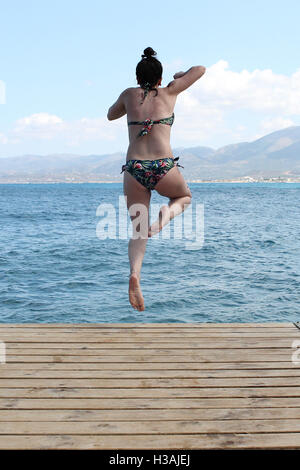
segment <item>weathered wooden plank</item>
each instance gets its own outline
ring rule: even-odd
[[[73,378],[84,379],[96,378],[100,379],[127,378],[135,379],[164,378],[229,378],[246,378],[250,377],[263,379],[273,377],[281,378],[286,385],[284,377],[297,377],[300,386],[300,368],[290,369],[245,369],[217,370],[213,369],[203,370],[199,369],[193,370],[179,368],[175,370],[161,369],[137,370],[110,370],[88,369],[84,368],[78,370],[55,368],[25,368],[18,366],[18,368],[11,368],[12,365],[16,367],[16,364],[5,364],[0,369],[0,379],[8,378],[21,379],[19,378],[62,379],[69,379]],[[60,364],[52,364],[59,366]]]
[[[291,371],[296,372],[300,370],[299,365],[293,364],[291,360],[276,362],[271,361],[267,362],[262,361],[258,362],[253,361],[245,362],[170,362],[165,359],[160,362],[145,362],[141,363],[137,362],[100,362],[102,363],[72,362],[68,363],[56,362],[41,363],[37,362],[9,362],[0,366],[1,371],[11,370],[34,371],[34,370],[69,371],[135,371],[175,371],[179,370],[200,371],[260,371],[261,374],[266,370],[272,371],[274,370]]]
[[[168,328],[222,328],[266,328],[270,327],[279,328],[290,328],[295,326],[290,322],[272,322],[232,323],[220,323],[190,322],[188,323],[180,322],[174,323],[75,323],[19,323],[21,324],[13,323],[0,323],[0,328],[38,328],[36,329],[45,328],[66,328],[75,329],[82,328],[105,329],[126,329],[130,328],[139,329],[149,328],[153,329]]]
[[[282,328],[274,327],[259,327],[255,328],[251,327],[237,326],[231,326],[233,327],[219,328],[210,327],[206,328],[195,327],[181,328],[180,326],[167,328],[128,328],[124,329],[116,328],[76,328],[35,328],[0,328],[0,335],[6,334],[10,334],[18,336],[42,336],[43,334],[49,336],[61,335],[70,336],[74,335],[91,337],[94,336],[100,336],[106,337],[110,335],[123,337],[130,335],[137,338],[141,335],[157,337],[168,334],[173,335],[180,335],[180,332],[184,332],[184,335],[196,336],[201,335],[206,336],[223,334],[228,335],[236,335],[258,334],[262,335],[277,334],[292,334],[300,330],[293,325]]]
[[[159,388],[123,388],[121,383],[119,388],[97,388],[92,386],[88,388],[65,387],[61,386],[54,387],[30,388],[0,388],[0,398],[31,398],[29,399],[56,398],[64,399],[73,398],[84,399],[95,398],[99,399],[104,398],[117,398],[121,400],[129,398],[213,398],[239,398],[258,397],[262,398],[267,397],[295,397],[300,399],[300,387],[221,387],[183,388],[179,387]]]
[[[263,344],[275,347],[277,342],[287,342],[300,339],[300,329],[298,333],[278,334],[272,333],[264,335],[252,334],[224,334],[220,335],[214,334],[209,335],[203,334],[190,336],[182,335],[180,336],[165,334],[168,338],[164,339],[163,335],[151,336],[138,336],[129,334],[125,336],[104,336],[101,334],[92,335],[60,334],[48,336],[49,335],[17,335],[7,333],[0,335],[0,340],[4,342],[11,347],[38,347],[46,342],[51,347],[75,347],[87,345],[90,347],[107,347],[106,345],[121,344],[123,348],[134,342],[139,348],[145,343],[147,344],[156,343],[160,346],[165,344],[168,345],[180,344],[185,345],[189,343],[197,345],[215,343],[245,342],[251,344]]]
[[[121,378],[86,378],[82,379],[70,378],[61,379],[43,378],[9,378],[7,379],[1,378],[0,383],[0,388],[26,388],[39,387],[54,388],[58,387],[71,388],[126,388],[161,388],[196,387],[197,389],[203,387],[214,387],[218,388],[223,387],[279,387],[289,386],[299,390],[300,382],[299,377],[285,377],[237,378],[169,378],[165,377],[159,378],[137,378],[133,379]]]
[[[174,421],[183,420],[227,420],[254,419],[258,420],[275,419],[300,419],[300,407],[296,408],[291,407],[281,408],[262,408],[202,408],[198,409],[194,408],[156,409],[105,409],[101,410],[89,409],[78,409],[62,410],[52,409],[38,410],[14,409],[4,409],[0,410],[0,422],[13,422],[26,421],[30,422],[41,421],[63,421],[67,422],[82,421],[137,421],[170,420]]]
[[[208,330],[208,329],[189,332],[184,331],[184,335],[180,332],[168,331],[167,333],[162,331],[156,332],[123,331],[118,333],[104,331],[84,332],[79,331],[65,332],[61,330],[53,331],[48,331],[38,330],[35,332],[9,330],[5,331],[0,330],[0,337],[9,343],[20,343],[41,342],[46,337],[48,343],[66,342],[64,341],[77,343],[82,342],[95,343],[100,342],[129,342],[133,341],[142,342],[145,340],[163,342],[170,342],[180,339],[181,341],[209,339],[252,338],[259,338],[272,340],[274,338],[289,338],[293,336],[300,337],[300,330],[294,328],[287,330],[278,329],[258,331],[253,329],[238,331]]]
[[[178,344],[182,344],[184,348],[189,343],[193,344],[197,347],[202,344],[218,343],[222,343],[226,344],[232,342],[236,343],[240,342],[252,345],[261,344],[276,347],[277,341],[279,348],[282,342],[290,344],[289,341],[300,340],[300,334],[294,332],[284,335],[274,335],[270,334],[266,335],[229,335],[225,336],[209,335],[198,335],[193,337],[182,335],[177,337],[166,334],[167,338],[165,339],[161,336],[139,336],[128,335],[125,337],[96,335],[86,336],[73,334],[71,335],[58,335],[53,336],[41,335],[12,335],[8,333],[0,336],[0,340],[5,342],[8,346],[17,348],[21,347],[38,347],[45,344],[45,342],[49,343],[50,347],[75,347],[88,345],[90,347],[109,347],[109,344],[116,348],[118,344],[125,348],[130,344],[136,344],[137,347],[141,347],[144,343],[147,344],[157,343],[160,347],[165,344],[172,346]]]
[[[52,353],[54,348],[56,353],[63,353],[67,350],[69,352],[75,351],[75,352],[87,349],[93,352],[102,352],[103,350],[126,349],[188,349],[268,349],[291,348],[293,340],[300,340],[300,335],[298,336],[292,336],[288,338],[277,338],[272,340],[266,339],[259,339],[229,338],[226,340],[219,339],[217,345],[212,340],[208,338],[195,341],[168,341],[164,342],[150,341],[137,342],[133,341],[129,342],[110,342],[80,343],[53,343],[51,344],[43,342],[37,343],[22,343],[21,341],[13,344],[6,342],[6,351],[12,354],[17,354],[25,352],[27,354],[39,354],[39,351],[44,351]]]
[[[165,435],[149,435],[145,436],[137,435],[132,435],[124,437],[124,435],[116,436],[98,436],[90,435],[86,436],[68,435],[42,435],[28,436],[4,435],[0,436],[0,449],[78,449],[113,449],[111,450],[131,449],[209,449],[295,449],[300,447],[300,433],[257,433],[253,434],[233,433],[229,434],[187,434]]]
[[[5,398],[0,399],[0,409],[43,409],[139,409],[151,409],[196,408],[245,408],[253,407],[256,408],[261,407],[265,408],[269,407],[273,408],[276,407],[280,408],[289,407],[300,407],[300,397],[287,397],[275,398],[271,397],[235,398],[171,398],[114,398],[109,399],[103,398],[93,398],[73,399],[65,398],[60,400],[55,399]]]
[[[271,357],[275,354],[287,354],[291,355],[292,349],[291,345],[275,348],[267,348],[261,347],[253,348],[241,347],[237,348],[231,347],[221,347],[215,345],[215,348],[199,347],[194,349],[187,347],[181,349],[176,347],[177,348],[167,347],[150,347],[146,348],[142,347],[128,348],[99,348],[95,349],[85,348],[65,348],[61,349],[57,348],[53,349],[44,348],[28,349],[11,349],[7,348],[7,356],[26,356],[35,355],[42,356],[54,354],[62,356],[66,355],[70,356],[80,354],[81,357],[88,356],[103,357],[107,355],[116,355],[135,356],[139,354],[148,355],[164,354],[167,355],[181,355],[182,357],[193,354],[208,354],[212,358],[220,354],[230,354],[235,356],[246,353],[248,357],[255,357],[259,355],[266,354]],[[237,353],[235,349],[238,349]]]
[[[104,356],[94,356],[88,355],[84,356],[60,355],[37,356],[33,355],[6,356],[6,362],[8,363],[12,362],[21,364],[26,362],[45,363],[114,363],[145,363],[149,362],[156,363],[160,363],[166,361],[177,363],[193,362],[197,363],[202,362],[213,363],[211,362],[227,363],[228,361],[239,363],[240,360],[252,363],[264,362],[269,359],[271,362],[278,361],[282,361],[287,362],[291,355],[290,353],[282,354],[272,353],[274,354],[254,355],[247,355],[247,353],[240,354],[239,357],[235,354],[220,351],[220,354],[215,354],[213,358],[208,354],[193,354],[195,355],[188,354],[179,356],[169,355],[171,356],[153,355],[142,355],[136,356],[124,355],[120,356],[116,355]]]
[[[106,421],[97,421],[91,422],[87,421],[75,422],[18,422],[17,427],[15,422],[1,422],[0,435],[6,434],[21,435],[62,435],[66,434],[73,435],[133,435],[149,435],[156,434],[163,435],[168,434],[172,435],[181,434],[200,434],[221,433],[246,433],[271,432],[276,434],[279,428],[281,433],[286,432],[300,432],[300,423],[299,419],[248,420],[242,419],[240,420],[220,420],[210,421],[195,420],[161,421],[134,421],[128,422],[116,421],[109,423]]]

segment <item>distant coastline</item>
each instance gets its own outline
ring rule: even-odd
[[[273,177],[252,177],[247,176],[243,177],[230,179],[186,179],[187,183],[200,183],[204,184],[215,183],[226,183],[230,184],[235,183],[300,183],[300,176],[292,177],[281,176]],[[0,180],[0,184],[69,184],[104,184],[121,183],[124,181],[120,179],[112,180],[90,179],[71,179],[57,178],[49,179],[51,178],[47,179],[6,179]]]
[[[300,183],[300,126],[292,126],[268,134],[252,142],[241,142],[224,146],[218,149],[200,146],[173,149],[174,156],[180,156],[181,171],[187,183]],[[54,183],[121,183],[123,179],[121,175],[121,169],[126,157],[124,152],[117,152],[112,154],[91,154],[87,155],[65,154],[33,155],[34,154],[0,158],[0,184]]]

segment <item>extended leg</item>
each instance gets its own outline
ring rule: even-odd
[[[133,308],[141,311],[145,309],[143,296],[140,286],[140,273],[145,252],[148,238],[149,212],[149,208],[151,193],[133,178],[134,177],[125,171],[124,176],[124,194],[127,198],[127,205],[132,223],[133,223],[133,237],[129,240],[128,249],[128,253],[130,265],[129,294],[129,300]]]

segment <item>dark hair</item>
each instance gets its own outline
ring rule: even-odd
[[[142,89],[152,89],[153,86],[157,84],[158,80],[162,77],[163,68],[161,62],[154,56],[157,54],[151,47],[147,47],[144,51],[144,54],[141,55],[142,59],[137,65],[136,69],[136,73],[138,81]]]

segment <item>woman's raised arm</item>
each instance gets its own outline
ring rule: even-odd
[[[203,66],[192,66],[188,71],[184,72],[179,72],[174,75],[174,80],[168,84],[167,88],[171,94],[178,94],[183,91],[189,87],[199,79],[200,79],[207,69]]]

